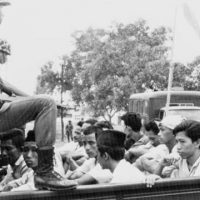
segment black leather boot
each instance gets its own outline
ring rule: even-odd
[[[34,179],[35,181],[35,187],[39,189],[58,190],[75,189],[77,184],[76,181],[72,181],[67,179],[65,179],[56,172],[55,172],[53,168],[53,163],[54,149],[52,146],[51,148],[43,149],[39,149],[38,152],[38,165]]]

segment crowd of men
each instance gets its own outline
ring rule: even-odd
[[[42,95],[31,96],[14,87],[0,77],[0,93],[4,93],[13,98],[12,101],[0,99],[0,141],[1,155],[0,188],[0,192],[13,191],[36,190],[44,189],[53,190],[64,190],[75,189],[77,185],[109,183],[111,184],[122,183],[146,183],[147,187],[152,187],[157,180],[168,178],[182,178],[200,175],[200,122],[185,119],[180,116],[167,116],[160,122],[151,121],[143,123],[141,116],[136,113],[130,113],[128,112],[121,117],[124,126],[123,131],[115,130],[110,123],[106,121],[88,120],[79,122],[74,129],[70,128],[69,140],[73,139],[60,148],[55,148],[57,106],[54,100],[48,96],[40,96]],[[4,40],[0,40],[0,64],[4,64],[10,54],[10,47]],[[25,134],[24,125],[31,121],[35,121],[34,129]],[[9,4],[6,1],[0,0],[0,23],[2,19],[1,8]]]
[[[191,176],[200,176],[200,122],[188,120],[180,116],[168,116],[159,122],[151,121],[143,123],[140,115],[136,113],[130,113],[128,112],[121,117],[123,123],[124,131],[115,130],[110,123],[106,121],[88,120],[78,123],[75,127],[73,134],[73,141],[64,143],[64,145],[54,149],[53,158],[47,154],[42,157],[46,164],[42,167],[45,172],[47,168],[54,168],[49,170],[58,177],[66,187],[48,188],[46,182],[43,183],[45,187],[38,187],[35,178],[40,161],[39,156],[39,147],[36,141],[36,134],[35,130],[29,130],[26,135],[23,129],[17,128],[4,132],[1,136],[1,152],[3,157],[7,159],[6,173],[1,175],[0,191],[19,191],[45,189],[56,190],[75,189],[77,185],[111,183],[112,184],[141,183],[145,183],[147,187],[151,187],[159,180],[167,178],[185,178]],[[49,166],[49,158],[53,164]]]

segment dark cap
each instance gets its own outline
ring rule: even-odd
[[[33,130],[29,130],[27,134],[27,138],[26,136],[25,142],[35,142],[35,131]]]
[[[124,148],[124,144],[126,136],[125,133],[115,130],[113,130],[109,129],[109,130],[102,131],[102,133],[98,136],[97,141],[97,145],[99,146],[101,146],[114,147],[112,148],[117,147]]]
[[[23,130],[16,128],[14,128],[7,131],[3,132],[0,133],[0,140],[8,140],[15,137],[19,135],[22,135],[23,137],[24,133]]]
[[[113,128],[110,122],[106,121],[98,121],[100,122],[96,122],[95,125],[95,126],[104,130],[109,129],[113,129]]]
[[[0,6],[5,6],[10,5],[10,2],[9,2],[5,0],[0,0]]]

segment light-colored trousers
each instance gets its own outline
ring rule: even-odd
[[[13,128],[16,128],[21,127],[27,123],[34,120],[35,122],[34,128],[36,137],[36,142],[39,148],[44,147],[49,147],[53,145],[55,141],[56,131],[56,125],[57,109],[55,101],[49,97],[48,96],[36,95],[37,96],[28,97],[24,97],[19,100],[14,101],[9,103],[9,106],[5,105],[6,109],[3,109],[3,106],[0,112],[0,132],[3,132]]]

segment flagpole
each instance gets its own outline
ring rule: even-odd
[[[170,103],[171,95],[171,91],[173,79],[174,65],[174,52],[175,40],[175,36],[176,24],[177,14],[178,6],[176,6],[175,13],[174,21],[173,34],[173,40],[172,45],[171,60],[169,70],[168,83],[167,98],[166,104],[167,110],[168,110]]]

